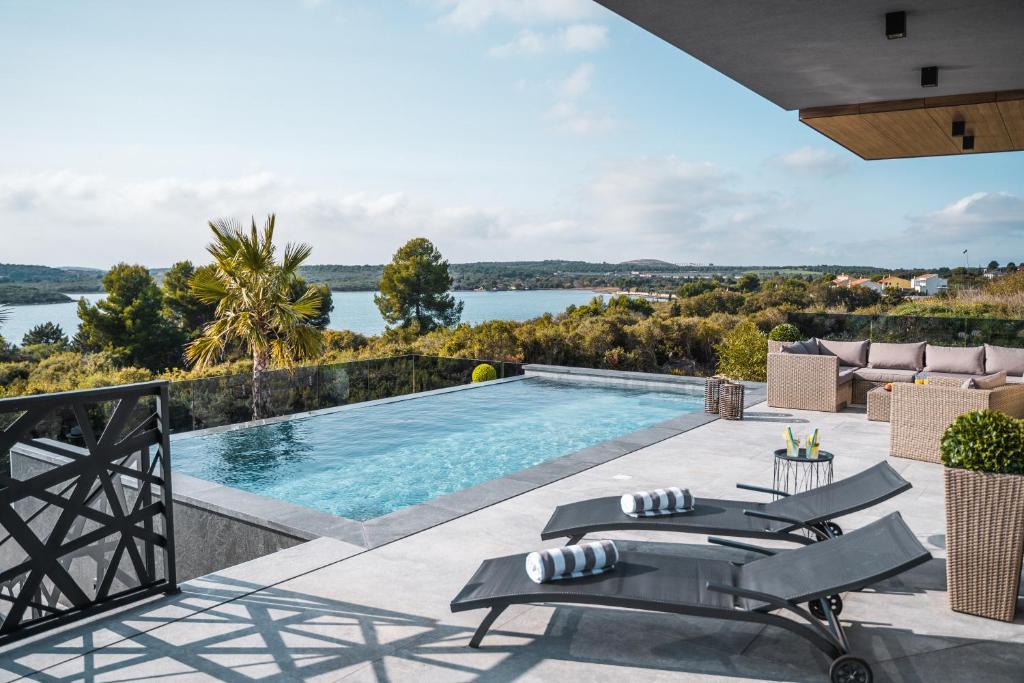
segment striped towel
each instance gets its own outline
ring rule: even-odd
[[[695,500],[688,490],[675,487],[670,487],[651,491],[641,491],[622,496],[620,501],[622,512],[635,518],[667,515],[688,512],[693,509]]]
[[[618,551],[612,541],[604,540],[528,553],[525,564],[527,573],[531,580],[538,584],[550,581],[575,578],[600,574],[613,569],[618,559]]]

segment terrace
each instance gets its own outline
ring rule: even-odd
[[[1013,680],[1024,663],[1024,614],[1009,624],[952,612],[947,605],[941,465],[889,457],[889,425],[867,421],[862,410],[826,413],[768,408],[761,400],[760,388],[751,384],[745,421],[727,421],[699,414],[629,435],[589,450],[589,457],[563,459],[562,472],[546,474],[542,485],[521,474],[519,493],[486,505],[495,492],[485,484],[418,508],[425,520],[421,529],[369,548],[326,535],[261,558],[184,582],[176,595],[164,596],[7,646],[0,657],[3,679],[62,680],[467,680],[558,679],[601,680],[640,676],[647,680],[824,680],[829,661],[806,642],[769,626],[586,606],[514,606],[502,616],[479,651],[466,646],[482,615],[479,611],[451,614],[448,604],[482,559],[552,545],[539,541],[539,531],[557,503],[679,482],[705,497],[737,497],[736,482],[771,483],[772,448],[785,424],[819,426],[835,459],[836,478],[846,477],[877,462],[887,461],[914,485],[910,491],[840,521],[849,531],[897,509],[934,559],[867,591],[847,593],[842,617],[853,650],[871,660],[877,680]],[[702,536],[612,532],[604,535],[626,547],[640,545],[670,552],[682,546],[711,549]],[[764,495],[747,493],[750,500],[765,500]]]

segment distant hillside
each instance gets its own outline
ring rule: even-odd
[[[10,305],[44,304],[55,303],[66,303],[73,300],[63,293],[37,287],[20,285],[6,284],[0,282],[0,303]]]
[[[676,269],[680,267],[678,265],[657,259],[636,259],[633,260],[622,262],[622,265],[630,266],[648,269]]]
[[[48,292],[89,292],[102,291],[101,281],[104,271],[99,269],[71,267],[60,268],[37,265],[9,264],[0,264],[0,285],[23,285]],[[19,292],[20,297],[31,296],[24,292]],[[42,301],[35,301],[31,303],[42,303]]]

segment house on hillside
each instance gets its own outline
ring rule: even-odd
[[[850,288],[855,287],[863,287],[879,293],[883,291],[884,287],[868,278],[857,278],[849,281],[846,286]]]
[[[842,273],[832,280],[831,283],[833,286],[842,287],[849,286],[849,282],[853,279],[849,274]]]
[[[914,291],[920,294],[932,295],[937,293],[946,289],[948,285],[948,281],[933,273],[925,273],[914,277],[911,281],[911,286]]]
[[[912,290],[911,280],[890,275],[880,279],[878,283],[884,288],[891,288],[901,290]]]

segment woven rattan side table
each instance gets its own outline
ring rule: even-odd
[[[716,375],[706,379],[704,393],[704,409],[706,413],[715,414],[719,414],[719,391],[722,384],[727,381],[724,377]]]
[[[871,390],[867,393],[867,406],[866,410],[867,414],[867,419],[871,421],[878,421],[889,422],[892,396],[892,392],[887,390],[883,387],[878,387]]]
[[[719,386],[719,413],[722,418],[728,420],[742,420],[744,413],[744,385],[738,383],[724,382]]]

